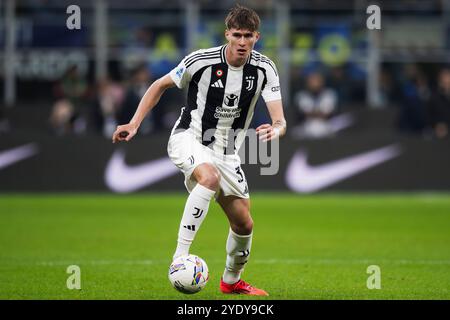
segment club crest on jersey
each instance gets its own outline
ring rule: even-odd
[[[253,76],[247,76],[245,77],[246,83],[246,88],[244,88],[248,91],[251,91],[253,89],[255,77]]]
[[[221,77],[223,75],[223,71],[220,69],[219,68],[216,72],[217,77]]]
[[[224,104],[229,107],[233,107],[238,104],[237,103],[239,97],[238,96],[234,94],[229,94],[231,95],[226,95],[225,98]]]

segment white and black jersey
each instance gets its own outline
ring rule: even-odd
[[[261,94],[266,103],[267,102],[281,99],[278,73],[274,63],[265,56],[253,50],[245,64],[237,68],[230,65],[226,62],[225,52],[228,45],[200,50],[185,57],[178,66],[171,71],[170,76],[179,89],[188,86],[187,106],[182,109],[181,115],[173,129],[172,134],[178,130],[190,130],[197,140],[203,144],[212,148],[216,152],[229,154],[237,152],[245,138],[246,131],[250,125],[256,103]]]

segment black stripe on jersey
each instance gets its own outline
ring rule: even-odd
[[[220,50],[222,49],[218,49],[213,51],[208,52],[204,52],[193,54],[185,59],[185,64],[187,64],[192,60],[198,57],[206,56],[209,55],[220,54]]]
[[[273,70],[276,76],[278,76],[277,72],[275,68],[269,61],[260,59],[260,60],[253,59],[256,61],[260,61],[265,63],[269,65]]]
[[[194,56],[189,58],[185,60],[185,64],[189,64],[194,61],[200,58],[207,57],[215,56],[219,56],[220,54],[219,50],[214,52],[205,54],[195,55]]]
[[[247,59],[247,62],[245,63],[249,64],[250,63],[252,54],[250,54]]]
[[[197,109],[197,103],[198,83],[203,73],[209,66],[205,66],[196,72],[193,76],[189,84],[188,94],[187,99],[187,107],[183,109],[180,121],[178,125],[175,130],[180,129],[187,130],[190,126],[192,120],[191,115],[191,111]]]
[[[257,66],[257,69],[262,71],[264,75],[264,77],[261,87],[261,93],[264,90],[265,86],[267,83],[267,77],[266,70],[264,68]]]
[[[193,60],[188,64],[187,63],[186,68],[190,67],[192,65],[196,62],[200,61],[201,60],[207,60],[218,59],[220,58],[219,54],[217,54],[213,56],[200,57]]]
[[[215,116],[217,106],[218,107],[222,107],[225,91],[225,87],[227,78],[228,66],[226,63],[219,63],[211,66],[211,76],[210,81],[208,85],[208,90],[205,105],[204,111],[202,117],[202,144],[211,147],[215,139],[214,134],[219,118]],[[224,87],[212,87],[212,83],[213,84],[220,79]],[[209,133],[205,137],[205,132]],[[222,72],[218,74],[219,69]]]
[[[255,95],[257,89],[258,83],[258,68],[252,65],[246,64],[243,70],[242,85],[238,105],[241,110],[239,118],[235,118],[231,128],[236,129],[243,129],[245,124],[251,102]]]
[[[256,61],[259,61],[261,58],[261,54],[253,52],[252,51],[250,58],[251,61],[252,59]]]
[[[230,137],[228,140],[228,144],[224,152],[227,154],[231,154],[235,152],[235,140],[237,136],[238,131],[244,128],[247,118],[250,107],[252,101],[255,96],[258,85],[258,67],[250,64],[245,64],[243,70],[242,84],[238,106],[241,110],[239,118],[235,118],[231,126],[234,137],[235,138],[231,141]],[[231,146],[231,142],[233,145]]]
[[[223,45],[221,49],[221,61],[222,63],[226,63],[225,51],[227,46],[228,45]]]
[[[257,56],[257,55],[252,53],[252,55],[251,60],[255,60],[256,62],[260,61],[270,65],[274,72],[277,77],[278,75],[275,66],[274,66],[272,61],[266,58],[261,56],[262,55]]]

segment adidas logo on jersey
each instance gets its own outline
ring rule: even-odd
[[[211,87],[218,88],[224,88],[223,84],[221,80],[222,79],[218,79],[218,80],[214,82],[211,86]]]

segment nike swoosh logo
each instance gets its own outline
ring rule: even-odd
[[[115,192],[124,193],[132,192],[153,184],[159,181],[176,174],[179,170],[168,157],[166,157],[141,164],[133,166],[128,166],[125,162],[125,152],[122,150],[116,150],[108,162],[105,172],[105,182],[108,187]]]
[[[354,117],[352,114],[348,113],[342,113],[344,114],[337,115],[329,119],[328,121],[330,128],[333,133],[336,133],[351,126],[355,121]]]
[[[26,159],[38,153],[38,148],[36,144],[32,143],[25,145],[8,150],[0,152],[0,169],[3,169],[25,159]]]
[[[374,150],[316,166],[310,166],[307,162],[307,154],[303,151],[299,151],[295,154],[288,167],[286,173],[286,183],[291,190],[302,193],[308,193],[317,191],[344,180],[361,172],[397,157],[401,152],[399,145],[390,145],[385,147]]]
[[[355,121],[355,117],[350,113],[345,113],[331,117],[328,121],[328,126],[331,133],[336,133],[349,127],[353,125]],[[305,133],[305,127],[303,124],[295,126],[291,129],[292,134],[297,138],[302,138],[307,137],[310,135]]]

